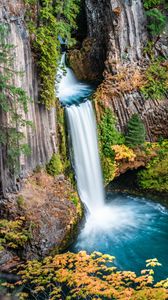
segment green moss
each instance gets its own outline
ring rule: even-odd
[[[48,173],[49,174],[53,176],[56,176],[62,173],[63,172],[63,168],[62,161],[61,161],[59,153],[56,153],[55,155],[54,153],[50,161],[46,166],[46,169]]]

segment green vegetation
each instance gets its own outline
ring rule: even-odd
[[[146,82],[145,83],[140,89],[144,96],[148,99],[153,99],[160,100],[164,98],[166,93],[168,90],[168,63],[162,59],[157,58],[157,59],[152,60],[150,64],[145,73]]]
[[[74,193],[70,193],[69,198],[70,196],[70,202],[71,200],[76,207],[77,207],[79,202],[79,198],[77,194],[78,193],[72,192]]]
[[[166,26],[167,20],[166,14],[167,6],[167,1],[165,0],[143,0],[143,4],[146,11],[147,18],[148,22],[147,27],[151,36],[151,38],[156,38],[156,42],[158,40],[160,36],[163,32]]]
[[[62,173],[63,171],[63,167],[61,159],[59,153],[55,153],[55,155],[54,153],[50,161],[46,166],[46,169],[49,174],[53,176],[56,176]]]
[[[161,141],[159,148],[157,157],[150,161],[147,166],[145,170],[140,171],[138,175],[138,181],[141,188],[160,192],[168,192],[168,141],[166,140],[162,142]]]
[[[9,30],[8,25],[0,23],[0,109],[6,117],[4,122],[1,123],[0,128],[0,145],[2,149],[6,152],[8,166],[10,166],[10,170],[15,171],[19,168],[19,157],[22,153],[26,155],[30,154],[30,150],[27,144],[24,144],[24,135],[22,131],[25,126],[29,126],[33,123],[24,119],[21,112],[27,113],[28,109],[28,103],[30,100],[27,95],[25,91],[21,88],[13,85],[13,79],[15,75],[21,75],[13,69],[14,57],[13,53],[14,51],[14,45],[9,44],[7,41]],[[7,123],[6,119],[10,120]]]
[[[125,142],[126,145],[133,148],[139,146],[143,145],[145,141],[145,136],[146,134],[144,125],[140,118],[138,114],[133,114],[128,123],[127,128],[127,132]]]
[[[165,0],[144,0],[144,3],[143,4],[145,9],[148,9],[146,10],[157,7],[164,4],[165,2]]]
[[[148,16],[148,23],[147,28],[148,26],[149,31],[153,37],[156,37],[160,35],[163,31],[166,25],[167,19],[165,15],[158,9],[157,8],[153,8],[146,12],[147,18]]]
[[[105,183],[107,183],[114,178],[115,170],[115,166],[114,161],[115,153],[113,149],[112,150],[112,145],[119,144],[123,144],[124,142],[124,138],[122,134],[116,129],[116,120],[111,110],[106,108],[103,113],[102,117],[98,126],[99,147],[100,147],[101,160],[103,169],[103,172]]]
[[[80,10],[80,0],[56,1],[46,0],[40,1],[40,7],[35,1],[31,0],[25,0],[27,7],[27,22],[29,30],[32,35],[32,46],[34,51],[36,55],[36,59],[38,64],[41,82],[41,90],[40,101],[45,104],[48,109],[55,105],[56,98],[55,95],[55,88],[56,68],[58,65],[60,58],[61,46],[60,42],[58,38],[59,36],[63,39],[67,41],[68,45],[71,46],[75,44],[75,40],[72,36],[72,31],[77,29],[76,20],[78,14]],[[36,11],[38,8],[38,17]]]
[[[17,287],[19,288],[23,285],[27,288],[18,294],[20,300],[35,298],[37,299],[46,297],[52,300],[57,299],[64,299],[68,300],[73,299],[85,300],[89,299],[124,300],[167,300],[167,293],[166,289],[168,285],[168,281],[164,280],[154,284],[154,268],[160,266],[160,264],[156,258],[147,260],[146,265],[147,269],[142,270],[140,276],[137,276],[134,272],[118,270],[114,264],[114,257],[96,252],[89,255],[84,251],[82,251],[76,254],[69,252],[51,257],[47,257],[42,261],[40,262],[36,260],[30,261],[20,267],[18,274],[20,275],[21,279],[14,284],[8,283],[2,283],[2,286],[6,287],[11,290]]]
[[[99,133],[99,137],[101,148],[101,150],[104,156],[112,158],[114,158],[114,152],[111,147],[113,145],[117,144],[121,144],[124,142],[124,138],[122,134],[116,129],[116,120],[110,109],[105,109],[104,113],[101,119],[100,123],[98,127]]]
[[[25,225],[25,218],[23,217],[21,217],[16,220],[10,221],[9,221],[5,219],[1,219],[0,222],[0,250],[6,249],[17,249],[24,246],[29,239],[30,238],[30,234],[28,230]]]

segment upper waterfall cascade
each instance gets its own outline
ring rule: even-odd
[[[79,82],[71,69],[65,66],[65,54],[62,55],[61,66],[58,75],[58,96],[63,105],[65,105],[65,109],[68,121],[70,132],[73,149],[73,157],[78,190],[81,199],[86,205],[90,212],[92,212],[102,207],[104,203],[104,193],[102,176],[99,156],[98,151],[98,146],[96,128],[96,123],[93,109],[91,101],[86,98],[92,91],[92,87],[87,84]]]

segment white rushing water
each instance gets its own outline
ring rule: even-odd
[[[66,111],[68,119],[70,130],[73,147],[73,151],[77,183],[79,194],[82,200],[86,205],[91,213],[100,208],[104,205],[104,196],[102,176],[99,157],[98,152],[98,148],[95,118],[91,102],[88,100],[82,103],[77,106],[73,105],[66,107]]]
[[[88,84],[79,82],[71,69],[65,66],[65,54],[63,54],[57,78],[58,83],[57,86],[57,96],[65,107],[66,114],[68,121],[68,125],[72,143],[73,153],[73,158],[78,190],[80,197],[83,202],[87,207],[91,214],[103,207],[104,203],[104,193],[102,175],[99,156],[98,147],[96,127],[96,121],[91,101],[86,98],[92,92],[92,87]]]

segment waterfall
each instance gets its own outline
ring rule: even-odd
[[[76,177],[77,181],[78,191],[81,198],[88,208],[90,212],[94,211],[102,206],[104,202],[104,196],[102,176],[99,157],[98,151],[98,147],[96,129],[96,125],[95,118],[91,102],[88,100],[85,102],[81,103],[77,106],[73,105],[66,107],[66,112],[68,119],[69,126],[72,142]]]
[[[61,80],[58,80],[58,86],[57,84],[58,91],[57,95],[62,103],[65,107],[66,114],[68,121],[69,131],[71,136],[73,157],[78,190],[81,199],[92,214],[96,209],[100,210],[104,203],[104,193],[102,175],[98,151],[98,147],[96,127],[96,121],[91,101],[86,98],[92,92],[92,87],[88,84],[79,82],[71,69],[65,66],[65,54],[63,54],[58,75]]]

